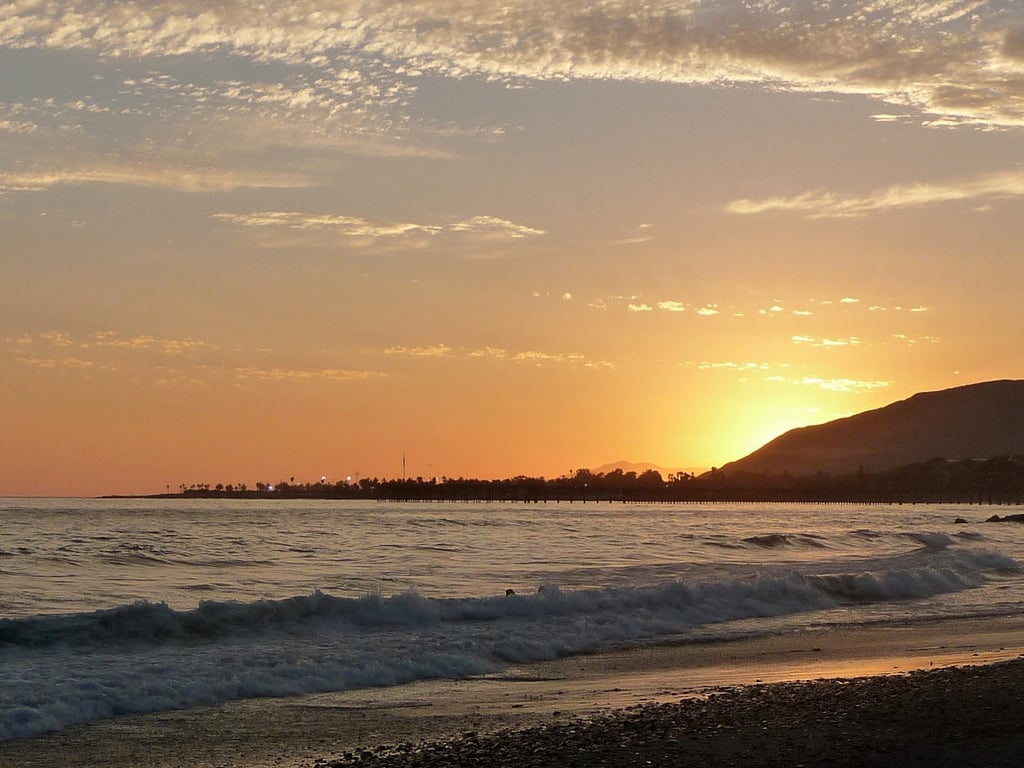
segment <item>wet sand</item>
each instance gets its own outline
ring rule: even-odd
[[[427,681],[398,687],[232,703],[215,707],[98,721],[44,737],[0,743],[0,768],[30,768],[58,764],[120,768],[312,766],[580,766],[707,765],[731,766],[860,765],[1024,765],[1024,728],[1016,723],[1024,704],[1024,618],[1004,617],[966,621],[940,621],[903,627],[860,627],[713,643],[687,643],[577,657],[509,669],[499,675],[462,681]]]

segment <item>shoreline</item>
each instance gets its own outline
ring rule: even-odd
[[[560,722],[486,734],[468,733],[446,740],[379,750],[364,750],[315,765],[326,768],[549,768],[629,767],[655,765],[679,768],[791,768],[795,766],[973,766],[991,768],[1018,766],[1024,758],[1024,734],[1016,722],[1024,696],[1024,661],[1018,659],[985,665],[948,667],[894,675],[778,683],[732,688],[672,703],[639,705],[584,721]]]
[[[0,764],[31,768],[52,765],[56,754],[76,765],[106,768],[193,766],[243,768],[324,766],[381,745],[409,745],[400,757],[412,759],[412,745],[442,743],[454,750],[445,760],[472,747],[461,736],[472,731],[475,739],[563,741],[588,723],[602,723],[606,731],[622,730],[622,740],[635,728],[673,718],[708,717],[708,701],[748,710],[763,698],[779,710],[819,707],[849,685],[841,680],[874,681],[878,705],[916,712],[920,701],[935,701],[949,680],[975,680],[989,691],[993,702],[1010,699],[1019,712],[1024,699],[1024,617],[1004,616],[973,619],[950,619],[899,625],[855,626],[716,642],[685,642],[598,653],[508,668],[499,674],[471,679],[423,681],[406,685],[286,698],[246,700],[205,708],[126,716],[84,724],[36,738],[0,742]],[[978,702],[959,717],[978,725],[980,714],[992,719],[1015,717],[1014,712],[984,711]],[[960,669],[948,679],[929,677],[930,671]],[[725,748],[706,735],[708,749]],[[640,708],[640,724],[630,718]]]

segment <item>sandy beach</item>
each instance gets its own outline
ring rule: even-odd
[[[508,669],[498,675],[459,681],[428,681],[402,686],[279,699],[247,700],[214,707],[103,720],[41,737],[0,743],[0,766],[24,768],[53,765],[54,758],[79,766],[170,768],[174,766],[261,768],[265,766],[590,765],[889,765],[1018,765],[1024,757],[1024,732],[1015,721],[1024,703],[1024,618],[1002,617],[967,621],[940,621],[896,627],[865,626],[713,643],[684,643],[576,657]]]

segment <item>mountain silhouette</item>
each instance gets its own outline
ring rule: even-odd
[[[998,380],[931,392],[924,392],[880,408],[822,424],[790,430],[743,458],[723,466],[720,470],[730,476],[739,473],[809,475],[818,473],[841,474],[883,471],[939,457],[952,460],[1024,454],[1024,380]]]

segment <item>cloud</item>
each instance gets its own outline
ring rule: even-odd
[[[70,335],[59,331],[49,331],[38,334],[38,338],[43,341],[48,342],[53,345],[61,347],[74,346],[76,343]]]
[[[683,312],[687,310],[687,305],[681,302],[672,300],[666,301],[659,301],[657,305],[659,309],[670,312]]]
[[[789,367],[784,365],[780,366],[762,362],[742,362],[722,361],[718,362],[702,361],[695,365],[700,370],[725,370],[748,371],[765,371],[770,370],[776,367]]]
[[[401,222],[381,224],[374,224],[361,217],[308,214],[297,212],[271,211],[250,214],[216,213],[211,218],[240,226],[255,228],[272,228],[276,227],[300,230],[328,231],[346,237],[394,237],[417,233],[436,234],[442,227]]]
[[[629,312],[650,312],[654,310],[650,305],[646,304],[642,304],[630,303],[627,308]]]
[[[536,365],[551,364],[571,364],[591,368],[615,368],[612,363],[602,360],[589,360],[582,354],[574,352],[552,352],[536,350],[529,350],[512,353],[501,347],[465,348],[457,349],[442,343],[425,347],[412,347],[401,345],[390,347],[383,350],[384,355],[429,358],[463,359],[472,360],[487,359],[510,362],[518,364],[531,363]]]
[[[854,393],[889,387],[893,382],[878,380],[862,380],[847,378],[830,378],[815,376],[788,376],[782,373],[773,373],[762,378],[764,381],[810,387],[814,387],[835,392]],[[741,374],[757,372],[765,373],[779,369],[783,370],[791,368],[789,364],[781,363],[717,361],[700,361],[702,362],[686,364],[704,371],[734,371]],[[747,381],[744,376],[740,381]]]
[[[1024,195],[1024,171],[1013,171],[990,174],[970,179],[932,184],[899,185],[881,189],[866,195],[843,196],[828,192],[812,192],[790,197],[779,197],[756,200],[735,200],[726,205],[725,210],[731,214],[748,215],[777,212],[798,214],[810,219],[827,218],[857,218],[893,210],[928,206],[942,203],[1019,198]]]
[[[329,368],[319,369],[262,368],[256,367],[240,367],[234,369],[234,373],[238,379],[245,380],[276,382],[306,382],[318,380],[341,382],[364,380],[387,375],[379,372],[358,370],[336,369]]]
[[[390,347],[384,350],[384,354],[389,355],[396,355],[418,357],[449,357],[453,352],[452,348],[444,344],[437,344],[427,347],[416,347],[396,346]]]
[[[819,388],[830,391],[848,393],[854,393],[885,388],[892,385],[892,381],[886,380],[861,380],[846,378],[827,378],[810,376],[798,378],[790,378],[779,376],[774,376],[767,379],[772,381]]]
[[[477,216],[448,226],[449,231],[479,234],[489,239],[521,239],[527,237],[538,236],[546,234],[543,230],[517,224],[507,220],[491,216]]]
[[[193,55],[236,58],[316,69],[323,80],[358,84],[356,92],[385,95],[424,72],[451,77],[481,76],[511,82],[581,78],[718,84],[749,83],[796,92],[861,94],[905,110],[909,108],[949,121],[996,125],[1020,125],[1024,119],[1019,63],[1024,59],[1024,37],[1019,8],[1005,0],[906,0],[810,2],[806,0],[653,0],[639,5],[631,0],[564,0],[556,3],[498,0],[362,0],[341,0],[328,4],[314,0],[213,3],[194,8],[175,0],[127,3],[99,0],[86,4],[58,1],[9,3],[0,15],[0,47],[91,51],[100,57],[155,60]],[[292,109],[318,104],[316,89],[289,98]]]
[[[107,118],[113,117],[113,111],[109,106],[98,104],[92,96],[86,95],[80,98],[61,100],[51,96],[37,96],[26,101],[0,102],[0,133],[18,137],[31,137],[43,140],[65,140],[85,133],[85,123],[96,120],[100,116]]]
[[[883,0],[871,3],[854,0],[723,0],[713,3],[696,0],[564,0],[547,4],[520,0],[266,0],[189,4],[176,0],[19,1],[0,4],[0,52],[75,84],[85,68],[104,82],[90,92],[63,98],[49,96],[0,104],[0,132],[21,164],[0,165],[0,195],[39,191],[63,185],[109,184],[200,193],[307,187],[324,181],[336,166],[316,161],[340,153],[373,156],[451,158],[452,137],[487,142],[501,135],[506,126],[454,125],[424,116],[416,99],[425,78],[486,79],[514,86],[537,81],[589,80],[751,86],[773,91],[866,96],[880,103],[875,119],[1002,128],[1024,126],[1024,20],[1019,5],[1004,0]],[[864,194],[814,190],[800,195],[733,201],[726,209],[735,214],[786,212],[812,218],[861,217],[880,211],[960,200],[988,201],[1020,196],[1024,183],[1013,173],[999,177],[895,187]],[[543,229],[483,216],[415,230],[422,236],[436,226],[490,240],[513,240],[544,235]],[[645,223],[619,243],[647,243],[654,232]]]
[[[914,345],[920,343],[924,343],[933,344],[941,342],[941,338],[934,336],[922,336],[916,337],[901,333],[892,334],[892,338],[896,340],[910,345]]]
[[[507,220],[488,216],[478,216],[451,224],[426,224],[407,222],[374,223],[361,217],[323,214],[312,214],[293,211],[266,211],[253,213],[218,213],[211,217],[217,220],[243,227],[256,228],[277,228],[311,232],[325,232],[344,237],[377,239],[399,237],[418,234],[434,236],[445,232],[480,236],[488,240],[518,240],[525,237],[544,235],[543,231],[516,224]]]
[[[609,243],[614,246],[625,246],[642,244],[653,241],[653,237],[648,236],[644,237],[638,237],[613,240]]]
[[[176,338],[161,338],[145,334],[126,335],[111,331],[96,331],[83,337],[76,337],[64,331],[51,330],[33,335],[25,335],[16,339],[7,339],[20,345],[47,344],[54,347],[63,348],[73,347],[82,350],[108,349],[138,351],[154,351],[171,355],[180,355],[187,352],[205,349],[212,351],[219,351],[220,347],[205,340],[190,337]]]
[[[5,339],[7,343],[16,346],[15,359],[21,364],[40,369],[59,371],[117,371],[131,376],[130,382],[163,387],[175,386],[204,387],[214,382],[254,381],[299,382],[323,381],[344,382],[370,379],[387,375],[378,371],[339,367],[299,367],[239,365],[232,361],[243,357],[248,362],[254,356],[239,348],[229,347],[194,337],[162,337],[145,334],[125,334],[105,329],[78,336],[57,330]],[[261,355],[272,355],[272,350],[259,350]],[[65,353],[74,350],[73,356]]]
[[[94,367],[94,363],[90,361],[72,357],[58,358],[51,358],[29,357],[18,357],[16,362],[36,368],[49,369],[86,369]],[[115,370],[108,367],[104,367],[105,370]]]
[[[0,191],[38,191],[61,185],[112,184],[138,187],[163,188],[186,192],[226,192],[246,188],[296,188],[308,186],[310,182],[295,175],[197,168],[193,168],[110,166],[25,172],[0,172]]]
[[[843,339],[831,338],[818,338],[802,335],[793,335],[790,340],[795,344],[806,344],[816,348],[829,348],[853,346],[857,346],[861,344],[861,340],[857,337],[853,336]]]
[[[505,359],[507,356],[507,352],[504,348],[490,347],[483,347],[485,348],[472,350],[467,353],[467,356],[471,358],[484,358]]]
[[[191,338],[170,339],[166,338],[162,339],[147,335],[122,336],[110,331],[94,332],[91,339],[82,343],[83,348],[93,347],[122,349],[145,350],[155,349],[166,354],[177,355],[202,349],[218,350],[219,346],[201,339]]]
[[[552,353],[540,351],[526,351],[515,354],[511,359],[513,362],[520,363],[528,362],[537,364],[548,363],[585,363],[585,357],[578,353]]]

